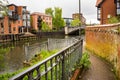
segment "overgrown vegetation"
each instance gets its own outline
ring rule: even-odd
[[[89,52],[84,52],[82,56],[82,57],[78,63],[77,61],[77,63],[73,69],[72,70],[74,73],[74,70],[78,68],[87,69],[89,68],[91,64],[90,59],[89,61],[90,55],[87,53]]]
[[[53,50],[49,51],[43,50],[38,54],[37,54],[29,61],[31,65],[31,66],[39,62],[52,55],[56,53],[57,52],[59,51],[57,50]],[[0,75],[0,80],[7,80],[13,76],[25,70],[29,67],[30,67],[30,65],[28,66],[28,65],[24,67],[24,68],[12,73],[7,73]],[[34,75],[36,75],[35,72]],[[24,79],[27,80],[27,78]]]
[[[119,21],[118,17],[111,17],[108,19],[108,23],[113,24],[114,23],[118,23]]]
[[[81,69],[82,67],[86,69],[90,67],[91,63],[89,59],[90,57],[88,53],[86,52],[84,52],[80,61],[80,64],[79,65]]]
[[[30,61],[30,63],[35,64],[37,62],[41,61],[54,54],[59,51],[57,50],[53,50],[49,51],[45,50],[42,50],[40,53],[35,55]]]
[[[71,26],[77,26],[81,25],[81,21],[79,19],[75,19],[71,22]]]
[[[4,54],[10,51],[10,50],[9,46],[8,48],[0,48],[0,54]]]

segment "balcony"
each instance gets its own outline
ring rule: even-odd
[[[2,13],[0,13],[0,19],[3,19],[4,17]]]
[[[18,20],[19,19],[19,15],[15,12],[13,11],[9,11],[8,14],[10,19],[13,20]]]

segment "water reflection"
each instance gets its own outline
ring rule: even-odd
[[[9,48],[9,50],[7,52],[1,53],[0,54],[0,74],[2,74],[8,72],[12,72],[20,69],[23,68],[23,61],[28,59],[30,55],[31,54],[28,54],[25,50],[26,46],[33,44],[39,43],[45,41],[46,39],[41,40],[43,39],[39,40],[41,41],[37,41],[25,42],[21,42],[9,43],[5,43],[1,44],[0,49],[6,49]],[[1,52],[1,50],[0,51]]]
[[[9,48],[9,51],[3,54],[0,54],[0,74],[11,72],[13,72],[22,68],[23,68],[23,63],[24,61],[29,59],[34,54],[32,52],[28,52],[26,48],[28,48],[25,46],[37,44],[47,40],[47,38],[43,38],[37,41],[23,42],[8,43],[6,43],[0,44],[0,48],[5,48],[3,49]],[[60,37],[58,38],[64,38],[64,36],[56,36],[56,38]]]

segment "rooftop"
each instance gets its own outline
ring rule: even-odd
[[[44,13],[36,12],[35,12],[30,15],[40,15],[49,16],[51,16]]]
[[[100,6],[100,4],[105,0],[97,0],[96,5],[96,7]]]

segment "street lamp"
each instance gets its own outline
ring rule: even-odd
[[[79,0],[79,22],[81,19],[80,15],[81,13],[81,1]],[[81,26],[80,22],[79,25],[80,26]]]

